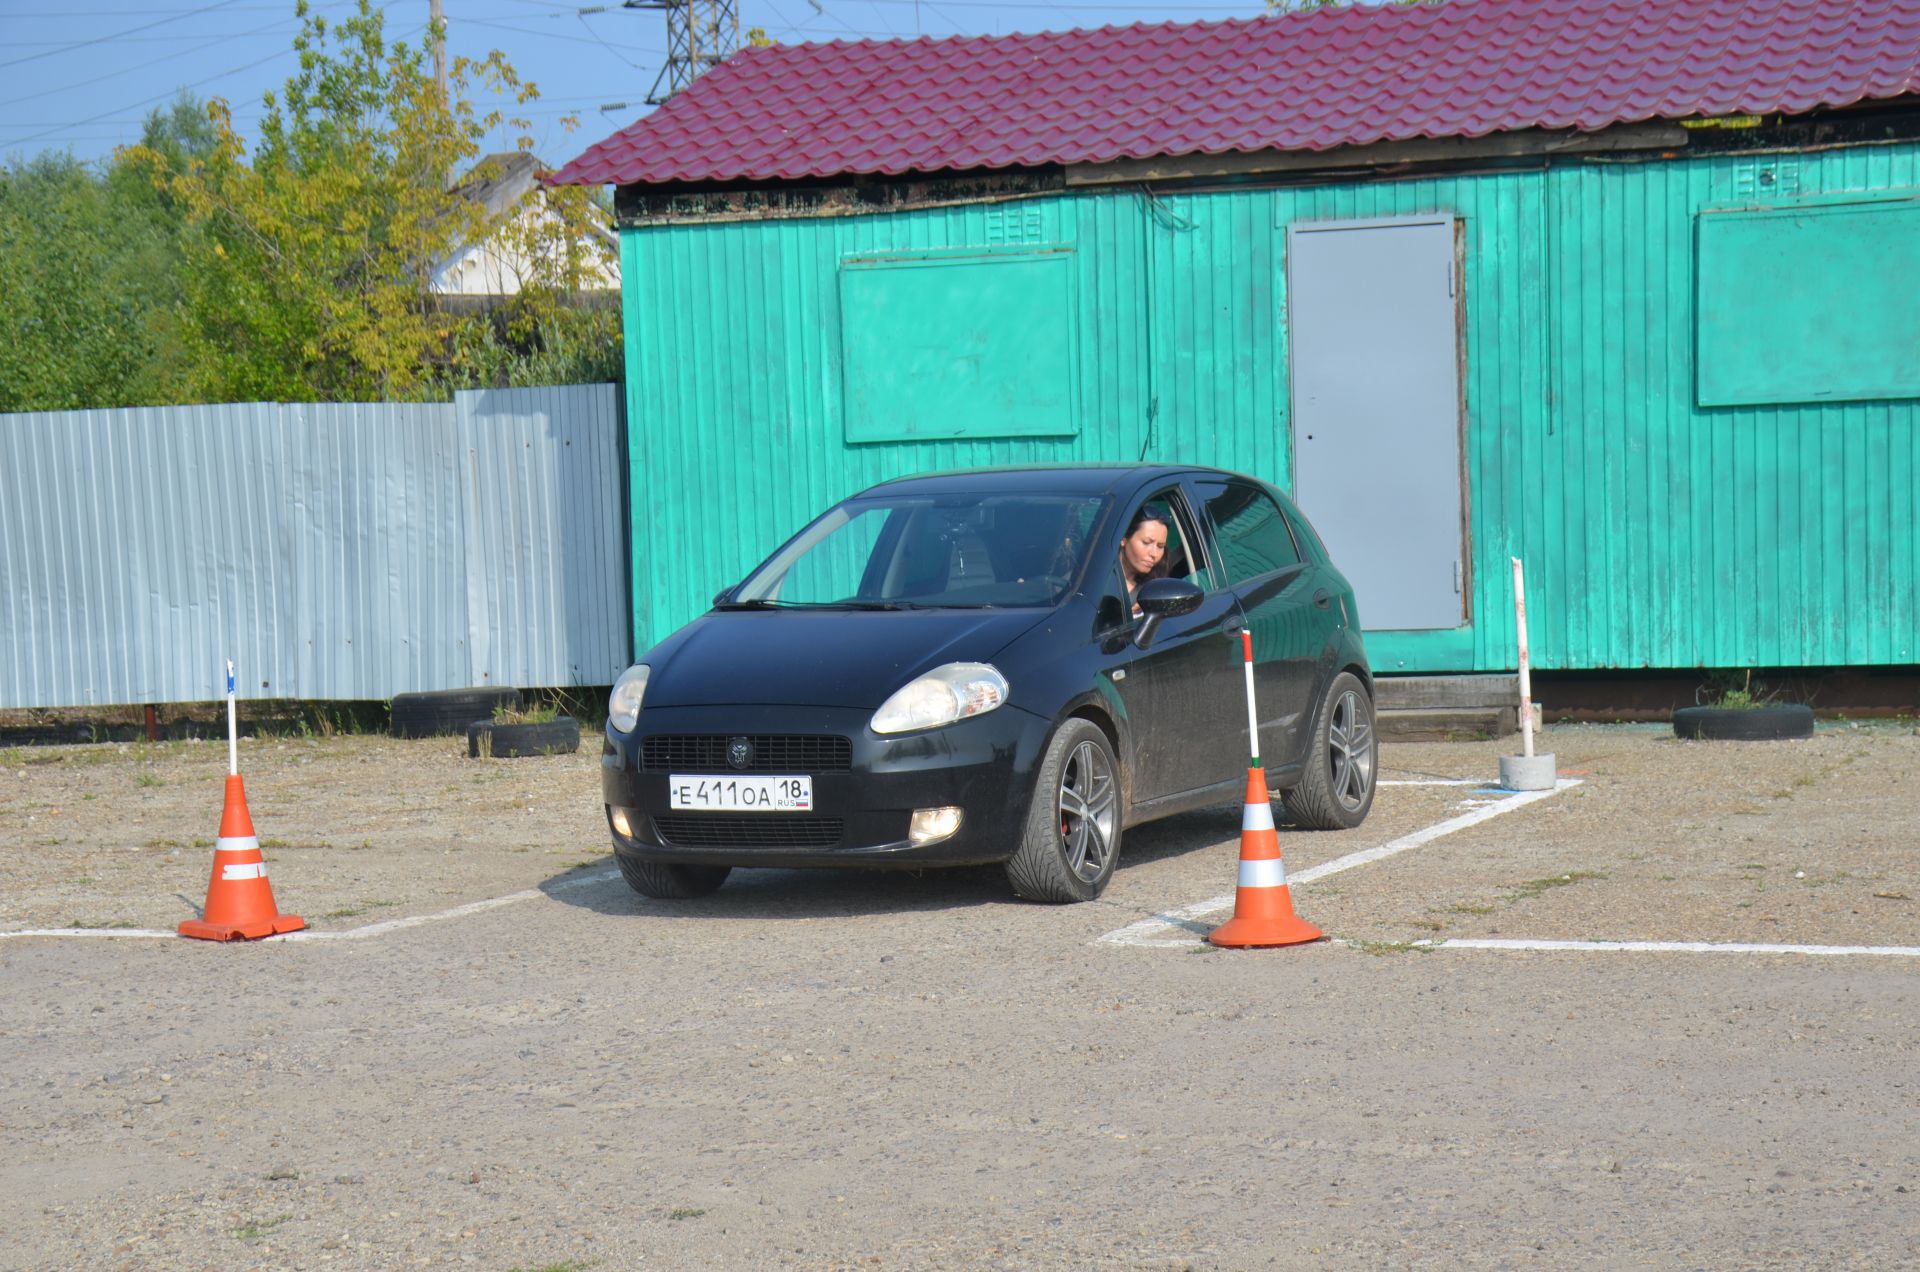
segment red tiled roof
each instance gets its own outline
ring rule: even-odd
[[[744,49],[648,116],[588,149],[554,176],[559,183],[613,184],[785,179],[1060,164],[1274,149],[1311,150],[1410,138],[1470,137],[1523,128],[1596,130],[1624,122],[1733,114],[1795,113],[1920,92],[1920,3],[1915,0],[1447,0],[1413,7],[1368,4],[1251,19],[988,37],[812,43]]]

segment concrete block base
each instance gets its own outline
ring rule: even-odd
[[[1554,788],[1556,781],[1555,755],[1549,753],[1531,756],[1501,756],[1499,760],[1500,784],[1505,789],[1519,791],[1544,790]]]

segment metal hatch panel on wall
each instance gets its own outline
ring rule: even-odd
[[[1337,565],[1354,585],[1363,625],[1370,630],[1452,629],[1466,622],[1461,427],[1460,315],[1455,218],[1416,217],[1361,221],[1300,223],[1288,226],[1286,267],[1295,498],[1326,542]]]

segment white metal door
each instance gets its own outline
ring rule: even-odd
[[[1454,219],[1418,218],[1381,221],[1297,224],[1287,230],[1287,274],[1295,498],[1323,537],[1338,567],[1353,583],[1363,625],[1375,630],[1455,628],[1464,622],[1459,311]]]

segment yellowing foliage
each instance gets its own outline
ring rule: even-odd
[[[449,189],[450,177],[468,170],[488,133],[505,123],[527,149],[526,121],[475,104],[477,96],[521,106],[538,96],[497,50],[484,59],[454,59],[444,99],[427,68],[429,45],[387,44],[381,14],[362,0],[355,14],[334,26],[300,1],[299,68],[278,94],[268,94],[258,142],[250,156],[223,100],[208,106],[217,141],[207,156],[178,161],[145,146],[122,151],[206,231],[189,241],[184,334],[194,347],[199,400],[395,400],[431,392],[437,364],[449,355],[449,320],[431,301],[433,266],[459,247],[493,237],[518,236],[527,266],[516,310],[533,314],[536,325],[603,267],[611,252],[589,229],[606,217],[581,188],[536,193],[549,214],[488,221],[484,205]]]

